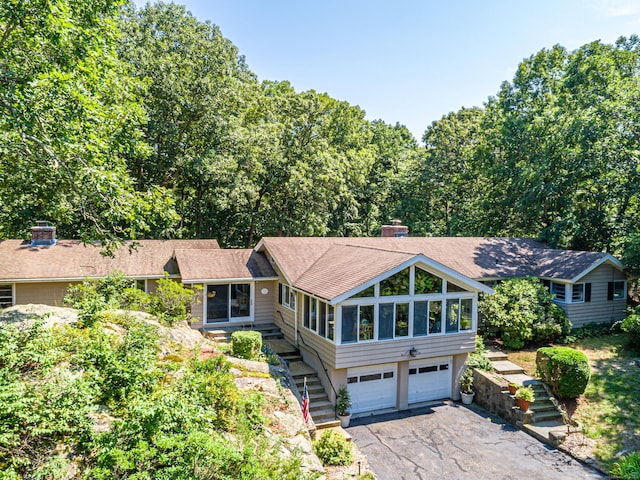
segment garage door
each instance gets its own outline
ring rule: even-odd
[[[349,369],[347,383],[348,389],[351,395],[352,403],[352,407],[351,411],[354,413],[364,412],[379,409],[392,408],[396,406],[397,376],[397,364],[380,364],[382,365],[354,368]]]
[[[451,397],[452,376],[451,357],[442,357],[427,360],[413,361],[409,363],[408,398],[408,403],[415,403]]]

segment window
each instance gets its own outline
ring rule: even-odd
[[[279,283],[279,303],[288,308],[295,310],[295,305],[296,294],[294,290],[290,286]]]
[[[326,322],[327,312],[327,303],[320,301],[318,301],[318,334],[323,337],[326,337],[327,321]]]
[[[550,285],[550,293],[554,294],[555,295],[555,299],[559,301],[564,302],[566,298],[565,288],[565,284],[560,283],[556,282],[551,282]]]
[[[380,340],[385,339],[393,339],[394,303],[379,304],[379,330],[378,337]]]
[[[453,283],[449,282],[447,282],[447,292],[466,292],[467,290]]]
[[[147,291],[147,281],[144,279],[137,279],[135,280],[134,281],[134,288],[146,293]]]
[[[414,289],[414,294],[423,294],[442,293],[442,279],[431,274],[417,267],[415,268]]]
[[[626,299],[626,281],[614,281],[612,282],[608,282],[608,300],[617,300]]]
[[[408,336],[409,312],[409,303],[396,303],[395,308],[396,315],[395,322],[395,337],[404,337]]]
[[[251,317],[251,284],[222,284],[218,285],[207,285],[206,294],[206,320],[208,323],[213,322],[225,322],[234,319]]]
[[[334,307],[329,305],[328,307],[327,318],[327,337],[328,339],[334,341],[335,331],[334,308]]]
[[[309,328],[314,331],[318,330],[317,329],[317,303],[316,299],[310,297],[309,302],[309,307],[310,311],[309,316]]]
[[[429,303],[429,334],[433,334],[442,333],[442,301],[433,301]]]
[[[472,326],[472,299],[460,299],[460,331],[464,331],[471,330]]]
[[[9,307],[13,305],[13,284],[0,284],[0,308],[5,308]]]
[[[353,343],[357,341],[357,328],[358,306],[342,306],[342,326],[341,343],[345,344],[348,343]]]
[[[359,341],[370,340],[374,339],[374,305],[364,305],[359,307]]]
[[[310,315],[311,307],[310,305],[313,300],[312,298],[306,295],[304,296],[303,307],[303,326],[307,328],[311,327],[310,326]]]
[[[428,331],[428,302],[424,301],[416,301],[414,304],[414,322],[413,335],[417,337],[427,335]]]
[[[385,279],[380,282],[380,295],[384,296],[409,295],[409,283],[410,269],[407,268],[390,277]]]
[[[354,297],[351,298],[367,298],[374,297],[375,295],[375,286],[371,286],[358,293],[352,296]]]
[[[584,301],[585,297],[584,292],[585,294],[585,284],[583,283],[578,283],[580,284],[576,284],[572,285],[572,296],[571,300],[573,303],[582,302]]]
[[[459,328],[459,313],[460,307],[458,298],[454,300],[447,300],[446,326],[446,333],[457,333]]]

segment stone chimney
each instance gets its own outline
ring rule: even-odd
[[[56,227],[49,225],[47,221],[36,221],[36,226],[31,228],[32,237],[31,246],[51,246],[56,244]]]
[[[383,225],[381,229],[381,237],[408,237],[408,226],[403,226],[400,220],[392,220],[390,225]]]

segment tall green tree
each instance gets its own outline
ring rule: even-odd
[[[135,238],[153,233],[158,235],[174,220],[171,197],[167,191],[155,185],[142,190],[136,189],[127,169],[125,158],[132,155],[144,156],[148,150],[139,127],[146,117],[138,101],[139,85],[131,79],[127,66],[118,60],[115,50],[119,36],[115,21],[123,1],[111,0],[77,1],[61,0],[26,0],[0,3],[0,238],[25,236],[36,218],[54,220],[63,235],[78,236],[84,240],[100,240],[108,248],[123,238]]]

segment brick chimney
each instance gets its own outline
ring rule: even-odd
[[[400,220],[391,220],[392,225],[383,225],[381,229],[381,237],[408,237],[408,226],[403,226]]]
[[[31,228],[32,237],[31,246],[51,246],[56,244],[56,227],[49,225],[47,221],[36,221],[36,226]]]

